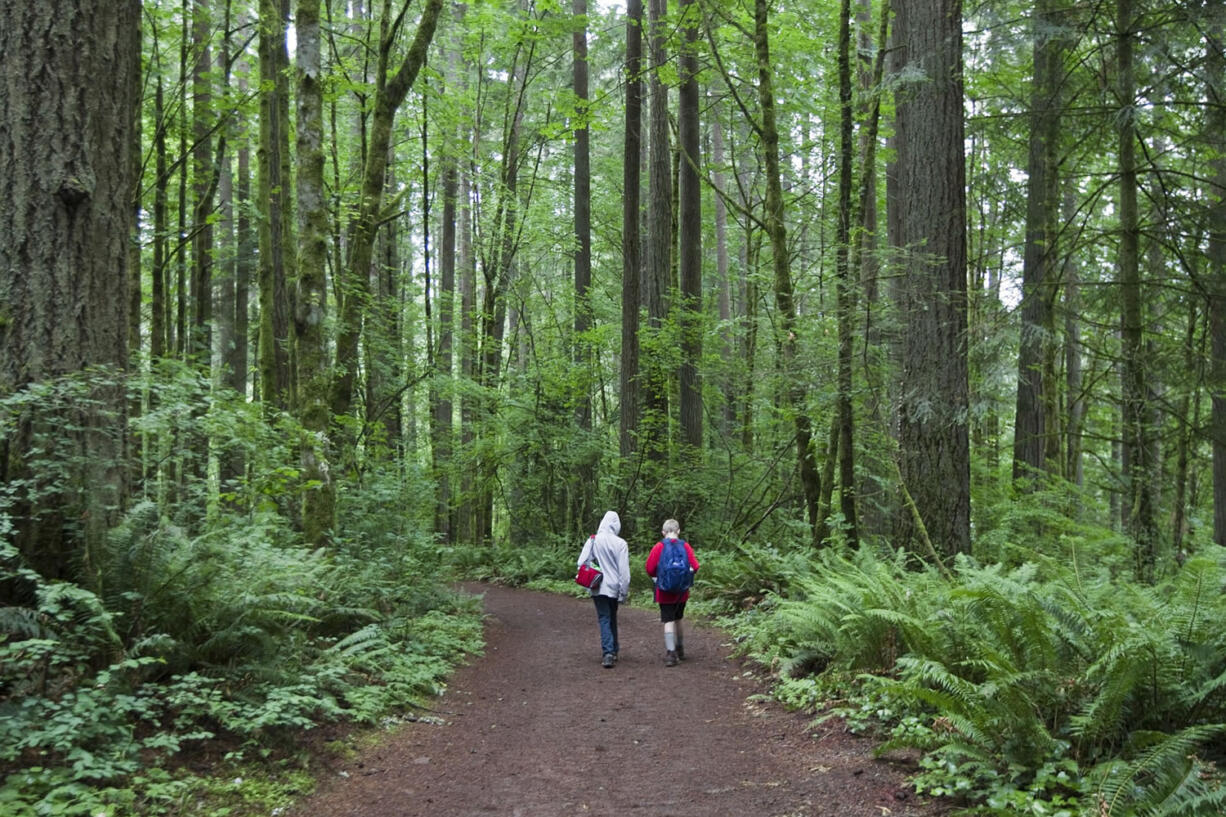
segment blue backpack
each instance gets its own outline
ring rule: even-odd
[[[663,540],[663,546],[657,568],[657,587],[660,591],[668,593],[680,593],[689,589],[693,583],[693,572],[683,540],[670,538]]]

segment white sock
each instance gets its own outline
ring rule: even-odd
[[[669,653],[675,651],[676,645],[676,638],[673,632],[665,631],[665,639],[666,649]]]

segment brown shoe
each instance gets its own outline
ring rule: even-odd
[[[666,652],[665,667],[672,667],[677,665],[679,661],[678,653],[675,650]]]

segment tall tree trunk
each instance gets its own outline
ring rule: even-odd
[[[251,134],[249,127],[241,124],[235,151],[236,159],[235,194],[237,198],[236,241],[237,256],[234,274],[234,335],[228,366],[231,387],[240,394],[248,394],[250,366],[250,293],[258,241],[251,219],[252,201],[250,156]],[[241,96],[248,88],[247,73],[250,67],[245,65],[243,73],[238,77],[238,89]]]
[[[438,333],[437,350],[434,354],[434,384],[431,390],[431,439],[432,467],[436,489],[434,529],[443,542],[450,543],[456,541],[453,520],[451,478],[454,451],[453,404],[451,396],[454,392],[453,359],[455,300],[455,277],[457,257],[457,200],[459,184],[458,156],[448,150],[443,157],[444,166],[441,172],[443,201],[439,258],[439,288],[435,303],[437,310]],[[452,62],[449,66],[448,77],[454,80],[456,72]],[[458,150],[458,140],[452,134],[452,150]]]
[[[132,0],[84,0],[70,4],[0,0],[0,73],[6,84],[0,99],[0,275],[0,392],[10,395],[36,384],[94,367],[109,367],[115,375],[92,380],[85,400],[33,402],[0,446],[0,480],[10,486],[27,486],[28,493],[9,498],[6,512],[14,527],[9,536],[32,568],[48,578],[82,579],[88,571],[90,549],[102,545],[107,529],[117,523],[127,498],[126,393],[119,375],[128,362],[128,246],[133,237],[134,158],[131,154],[138,106],[140,4]],[[70,472],[53,475],[30,468],[35,449],[64,451]]]
[[[393,459],[400,461],[405,443],[402,398],[412,400],[411,385],[407,390],[400,386],[403,376],[403,349],[406,339],[403,318],[404,278],[400,256],[400,229],[405,217],[398,215],[385,220],[376,239],[376,250],[370,274],[370,299],[364,320],[362,347],[365,356],[364,371],[365,396],[364,403],[366,432],[369,439],[377,439]],[[394,149],[388,159],[386,200],[391,199],[400,185],[394,171],[395,155]],[[429,287],[430,255],[428,227],[423,226],[423,252],[427,288]],[[423,225],[429,224],[429,207],[423,207]],[[423,166],[423,178],[429,178],[429,166]],[[423,200],[428,200],[429,188],[423,188]],[[429,342],[432,336],[432,328],[425,339]],[[406,189],[405,197],[411,196],[411,191]]]
[[[1187,505],[1190,457],[1190,450],[1193,443],[1193,420],[1199,410],[1199,388],[1195,402],[1187,392],[1180,398],[1176,410],[1176,420],[1178,424],[1171,521],[1172,539],[1172,550],[1178,560],[1182,561],[1186,531]],[[1185,370],[1192,373],[1197,371],[1198,351],[1196,341],[1199,319],[1197,301],[1192,301],[1188,307],[1188,316],[1184,342],[1184,362]]]
[[[733,370],[732,293],[730,275],[730,259],[727,204],[723,197],[728,194],[724,165],[726,161],[722,107],[717,100],[709,97],[712,175],[712,185],[715,191],[714,206],[717,306],[720,329],[720,348],[721,374],[720,393],[722,398],[720,432],[722,436],[730,436],[735,423],[737,398]]]
[[[863,373],[867,406],[864,414],[873,428],[886,428],[880,397],[882,391],[880,373],[885,363],[881,355],[881,335],[877,315],[880,300],[878,280],[879,276],[877,199],[878,195],[877,152],[881,114],[882,83],[887,55],[891,5],[889,0],[882,1],[875,44],[870,36],[871,4],[866,0],[861,0],[857,19],[859,27],[858,52],[865,55],[872,54],[871,68],[858,70],[859,101],[857,118],[864,122],[859,133],[860,186],[852,219],[852,242],[849,265],[851,276],[859,275],[859,285],[863,293]],[[882,503],[862,501],[866,489],[879,493],[878,486],[893,478],[894,470],[879,459],[870,459],[861,468],[860,487],[855,498],[856,528],[857,540],[864,529],[885,533],[887,515],[876,511]],[[862,311],[854,308],[851,313],[855,318]]]
[[[739,257],[742,273],[737,279],[738,315],[743,327],[739,351],[746,365],[741,383],[739,413],[741,447],[747,451],[752,450],[754,445],[756,372],[759,324],[758,309],[760,292],[756,278],[748,273],[760,263],[762,244],[762,232],[748,219],[744,220]],[[746,212],[750,212],[754,175],[749,171],[750,162],[746,161],[735,165],[739,207]],[[745,145],[750,143],[748,122],[742,120],[737,130],[738,142]],[[739,152],[735,149],[731,151],[734,156]]]
[[[219,385],[230,386],[234,379],[230,370],[235,342],[234,334],[236,269],[238,262],[236,248],[234,171],[231,153],[227,150],[221,157],[221,163],[218,168],[216,244],[214,287],[216,293],[213,327],[216,345],[219,352],[219,366],[214,372],[214,379]]]
[[[377,437],[392,458],[399,461],[404,453],[405,433],[402,398],[412,399],[412,387],[402,388],[403,375],[404,345],[412,340],[405,334],[417,328],[404,325],[405,278],[400,253],[402,228],[407,220],[402,213],[386,219],[377,236],[375,257],[370,276],[371,300],[366,314],[362,345],[366,358],[364,368],[366,396],[364,400],[365,420],[368,435],[377,430]],[[431,257],[428,202],[430,193],[426,183],[422,190],[422,251],[426,288],[430,287]],[[388,160],[385,200],[392,200],[401,185],[395,174],[396,156],[392,147]],[[411,184],[406,184],[403,191],[406,199],[412,198]],[[429,166],[423,165],[422,180],[429,180]],[[430,326],[425,339],[428,344],[432,339],[434,330]],[[423,126],[429,117],[423,117]]]
[[[138,111],[134,118],[128,155],[133,164],[129,172],[133,187],[130,204],[133,212],[132,228],[133,232],[132,240],[128,241],[128,254],[127,261],[128,279],[126,285],[129,300],[128,307],[128,330],[127,347],[130,353],[141,350],[141,335],[143,292],[142,281],[142,242],[140,238],[143,228],[141,217],[144,210],[143,194],[145,189],[142,177],[144,165],[143,146],[143,117],[140,112],[142,89],[142,69],[139,65],[132,79],[136,86],[132,92]],[[132,402],[133,417],[140,413],[140,403],[139,399]]]
[[[1033,14],[1032,29],[1034,74],[1032,84],[1028,168],[1026,239],[1024,248],[1020,338],[1013,461],[1013,480],[1020,488],[1032,484],[1031,479],[1052,466],[1047,461],[1047,452],[1053,439],[1049,432],[1054,420],[1050,415],[1051,398],[1055,388],[1049,360],[1055,345],[1054,305],[1057,290],[1059,186],[1057,173],[1061,112],[1063,40],[1056,32],[1059,21],[1058,0],[1040,0]]]
[[[667,64],[665,21],[668,0],[649,0],[648,12],[650,65],[649,188],[644,273],[642,293],[647,310],[648,324],[644,333],[649,345],[654,343],[663,326],[667,313],[667,298],[670,287],[672,256],[672,169],[667,87],[661,74]],[[668,375],[661,354],[653,353],[643,358],[643,410],[640,440],[646,456],[655,461],[666,461],[668,434]]]
[[[1066,254],[1063,267],[1065,327],[1064,331],[1065,385],[1066,400],[1065,457],[1064,473],[1066,478],[1079,487],[1084,482],[1083,451],[1083,434],[1086,411],[1086,400],[1083,394],[1083,375],[1080,321],[1080,272],[1077,262],[1071,254]],[[1064,221],[1069,224],[1075,216],[1076,205],[1071,184],[1065,184]]]
[[[642,108],[643,99],[642,66],[642,34],[643,12],[641,0],[627,0],[625,89],[626,91],[623,154],[622,265],[621,306],[622,310],[620,394],[619,446],[621,457],[629,457],[636,448],[641,405],[640,400],[639,322],[642,303],[641,292],[642,270],[640,266],[641,247],[640,220]]]
[[[228,149],[222,151],[219,156],[217,189],[218,203],[215,268],[217,272],[214,284],[216,295],[214,327],[219,358],[219,367],[214,373],[218,385],[233,387],[234,375],[232,370],[236,311],[235,292],[238,259],[236,247],[234,167],[232,152],[237,143],[242,124],[239,117],[227,113],[222,131]],[[230,8],[231,4],[227,1],[220,28],[222,37],[215,68],[221,77],[221,88],[228,93],[233,81],[231,72],[233,47],[232,34],[235,27]],[[221,469],[223,483],[228,476],[228,455],[222,455]]]
[[[900,474],[928,536],[927,542],[949,554],[970,550],[970,470],[968,429],[969,395],[968,381],[964,131],[962,64],[962,17],[960,0],[915,0],[899,7],[896,23],[905,79],[897,93],[898,180],[902,209],[906,271],[902,280],[903,364],[899,412]],[[903,542],[924,539],[918,526],[908,526]]]
[[[462,153],[459,181],[459,223],[457,227],[457,260],[460,292],[459,369],[465,388],[460,397],[459,455],[456,462],[459,467],[459,499],[456,510],[457,542],[477,544],[477,504],[475,448],[479,401],[473,388],[479,376],[477,331],[477,275],[474,239],[475,210],[474,203],[474,161],[480,142],[479,117],[467,110],[469,115],[461,118],[460,144],[465,144],[470,152]],[[458,3],[454,8],[457,23],[463,21],[466,6]]]
[[[1134,19],[1133,0],[1116,0],[1118,88],[1120,109],[1117,117],[1118,141],[1120,236],[1118,264],[1121,301],[1121,352],[1123,471],[1126,488],[1127,528],[1135,546],[1135,575],[1141,581],[1152,581],[1156,565],[1157,532],[1153,499],[1154,479],[1144,356],[1142,289],[1139,246],[1140,231],[1137,199],[1138,187],[1136,161],[1135,106],[1135,83],[1133,57]]]
[[[478,375],[477,356],[478,350],[476,312],[476,266],[473,240],[472,178],[466,166],[460,173],[460,202],[457,261],[460,272],[460,329],[461,373],[466,385],[475,383]],[[474,476],[475,466],[462,467],[460,478],[460,501],[457,511],[457,541],[476,544],[476,489]],[[473,450],[477,417],[477,400],[467,388],[461,397],[460,416],[460,438],[461,450],[467,457]]]
[[[882,81],[888,48],[889,21],[892,12],[890,0],[882,0],[876,43],[872,39],[870,27],[872,21],[871,0],[858,0],[857,21],[857,54],[861,55],[856,72],[860,94],[858,118],[869,123],[861,127],[859,135],[861,166],[860,216],[855,226],[862,233],[854,243],[859,249],[859,262],[852,265],[853,274],[860,274],[865,299],[866,317],[865,341],[874,345],[880,340],[874,313],[878,305],[879,287],[879,259],[876,251],[878,222],[876,152],[881,109]],[[873,55],[870,65],[868,55]]]
[[[703,407],[700,374],[703,332],[702,256],[702,198],[699,101],[697,42],[702,23],[700,6],[693,0],[680,0],[679,7],[682,21],[683,41],[680,48],[679,77],[678,139],[680,150],[678,189],[679,257],[681,356],[679,406],[681,440],[686,460],[700,461],[703,445]]]
[[[1209,374],[1211,402],[1210,434],[1212,443],[1213,503],[1213,542],[1226,547],[1226,9],[1215,3],[1213,19],[1207,29],[1206,43],[1207,75],[1210,79],[1206,89],[1208,98],[1207,137],[1213,148],[1209,226],[1209,267],[1206,302],[1211,348]]]
[[[164,84],[159,65],[157,72],[157,81],[154,100],[154,114],[155,132],[154,136],[155,176],[153,222],[153,247],[151,291],[150,353],[155,361],[168,354],[167,335],[168,318],[167,305],[167,281],[169,213],[169,171],[166,138],[168,126],[165,116]]]
[[[847,541],[854,546],[858,541],[857,525],[853,406],[852,402],[854,337],[853,328],[856,310],[856,291],[859,284],[852,276],[853,165],[854,143],[851,62],[851,0],[841,0],[838,42],[838,82],[840,106],[840,123],[837,230],[836,241],[838,361],[837,386],[837,413],[838,443],[835,452],[839,466],[840,507]]]
[[[236,236],[238,259],[236,268],[234,333],[235,341],[231,366],[232,386],[241,394],[247,394],[251,380],[250,321],[251,286],[259,272],[255,258],[258,250],[258,231],[252,221],[253,201],[251,179],[251,134],[249,128],[244,128],[239,146],[236,151],[237,165],[236,191],[239,207],[236,228]],[[247,86],[246,77],[239,79],[239,92],[243,92]]]
[[[778,315],[781,368],[786,379],[784,394],[787,409],[793,416],[799,470],[805,508],[815,544],[821,544],[825,538],[825,524],[819,513],[821,482],[813,446],[811,421],[803,405],[803,392],[797,370],[798,331],[788,248],[779,153],[779,135],[776,120],[773,86],[773,65],[770,58],[768,0],[755,0],[755,46],[758,76],[758,93],[762,116],[760,132],[766,168],[766,223],[771,245],[776,307]]]
[[[182,31],[179,63],[178,132],[179,136],[177,170],[177,232],[174,252],[176,261],[175,266],[174,298],[172,306],[173,316],[171,321],[173,342],[170,347],[178,359],[185,359],[189,348],[187,341],[189,321],[188,314],[188,263],[191,238],[188,216],[189,171],[191,164],[189,157],[189,136],[191,132],[188,120],[190,106],[188,96],[190,85],[188,81],[191,40],[190,21],[190,0],[181,0],[181,27]]]
[[[203,372],[210,370],[211,356],[213,241],[212,210],[217,177],[217,167],[212,153],[214,121],[211,80],[212,58],[211,42],[213,23],[208,0],[193,0],[191,25],[193,62],[192,75],[192,111],[191,118],[193,143],[191,161],[193,212],[192,232],[191,317],[186,349],[188,355]]]
[[[335,516],[335,488],[331,475],[329,448],[330,420],[327,389],[329,382],[328,340],[324,330],[327,291],[326,270],[329,225],[324,186],[323,104],[320,11],[320,0],[298,0],[295,15],[297,39],[297,164],[296,193],[298,228],[297,286],[294,301],[294,330],[298,386],[296,412],[305,433],[299,449],[304,489],[302,496],[302,531],[305,542],[316,547],[329,544]]]
[[[261,101],[258,160],[259,168],[259,307],[260,319],[258,348],[261,398],[269,409],[289,409],[292,396],[289,284],[292,280],[293,247],[290,203],[288,89],[288,58],[285,41],[288,0],[261,0],[259,26],[260,97]]]
[[[577,401],[575,411],[578,427],[586,433],[592,430],[592,412],[591,391],[594,380],[592,368],[592,353],[587,335],[593,324],[590,288],[592,275],[590,130],[587,123],[589,114],[589,82],[587,32],[588,0],[573,0],[573,13],[576,19],[576,28],[573,37],[573,86],[577,104],[576,117],[579,123],[574,132],[574,229],[575,233],[574,282],[575,293],[574,322],[574,359],[579,375]],[[577,466],[577,484],[572,519],[585,520],[591,516],[594,499],[594,478],[597,466],[593,458],[585,457]]]

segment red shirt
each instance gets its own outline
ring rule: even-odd
[[[670,604],[688,601],[689,593],[688,589],[679,593],[662,592],[657,587],[654,592],[655,602],[659,604]],[[655,578],[664,543],[660,541],[654,545],[646,561],[645,568],[648,575]],[[692,569],[696,572],[700,566],[689,543],[683,540],[684,546]]]

